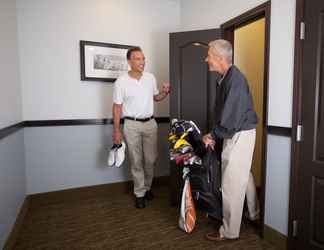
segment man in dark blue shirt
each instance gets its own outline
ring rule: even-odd
[[[210,71],[215,71],[221,75],[221,79],[217,83],[217,95],[215,107],[215,124],[211,132],[202,138],[206,146],[214,147],[216,143],[223,141],[222,160],[222,187],[223,209],[223,224],[217,232],[210,233],[206,235],[207,239],[217,241],[229,239],[238,239],[239,237],[244,201],[246,194],[249,213],[249,218],[253,220],[259,218],[259,211],[254,182],[253,177],[250,171],[251,167],[255,143],[256,131],[256,127],[258,119],[253,106],[253,101],[246,78],[244,76],[236,66],[232,65],[232,46],[227,40],[216,40],[209,43],[208,55],[206,59]]]

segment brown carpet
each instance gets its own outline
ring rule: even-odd
[[[197,224],[192,234],[186,234],[177,227],[178,213],[176,208],[170,206],[169,199],[169,191],[166,187],[155,189],[156,198],[148,204],[145,209],[135,209],[132,195],[108,195],[104,197],[100,196],[81,200],[72,200],[58,203],[46,204],[31,207],[26,217],[14,249],[32,250],[47,249],[58,249],[62,250],[69,249],[96,249],[100,250],[109,249],[124,249],[149,250],[180,249],[191,250],[195,249],[239,250],[265,249],[272,250],[276,248],[260,238],[251,226],[244,224],[242,228],[240,240],[228,242],[216,243],[205,240],[205,234],[215,229],[215,223],[199,213]]]

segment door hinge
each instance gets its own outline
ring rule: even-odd
[[[293,222],[293,228],[292,233],[293,237],[297,237],[298,223],[297,219],[296,221],[295,219]]]
[[[296,137],[296,141],[299,142],[302,140],[302,134],[303,126],[302,125],[298,125],[297,128]]]
[[[303,40],[305,39],[305,24],[306,23],[302,22],[300,24],[300,39]]]

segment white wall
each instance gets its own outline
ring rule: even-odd
[[[180,24],[180,4],[178,0],[155,1],[145,0],[138,1],[126,0],[117,1],[113,0],[60,0],[56,1],[46,0],[17,0],[18,31],[23,99],[23,120],[74,119],[111,118],[113,83],[93,82],[80,81],[80,68],[79,41],[84,40],[141,46],[146,56],[146,69],[155,74],[159,82],[169,79],[169,32],[178,31]],[[129,180],[128,164],[119,169],[109,169],[105,167],[107,154],[112,142],[112,126],[37,127],[25,129],[25,140],[27,183],[27,194],[59,190],[74,187],[87,186]],[[166,100],[156,106],[155,115],[160,116],[169,116],[169,104]],[[168,167],[157,168],[156,175],[168,175]],[[160,145],[162,153],[168,148]],[[166,139],[166,131],[162,135]]]
[[[1,78],[0,83],[0,129],[22,121],[21,92],[19,78],[18,48],[17,33],[16,10],[15,1],[9,0],[2,0],[0,3],[0,32],[1,36],[0,43],[0,74]],[[0,139],[0,230],[0,249],[2,249],[15,221],[17,215],[25,197],[26,193],[25,171],[23,130],[19,131],[4,138]]]
[[[294,45],[295,13],[296,4],[295,0],[271,0],[271,6],[270,49],[269,82],[268,119],[267,124],[274,126],[291,127],[293,87],[293,67]],[[290,158],[290,142],[290,138],[271,137],[270,135],[268,145],[266,197],[265,207],[266,219],[265,223],[275,229],[287,235],[289,186]],[[223,23],[267,1],[261,0],[246,0],[242,1],[228,0],[203,0],[199,1],[191,0],[181,0],[181,26],[183,30],[188,30],[217,28]],[[282,192],[277,192],[277,187],[282,187]]]
[[[293,89],[294,50],[296,1],[294,0],[286,0],[282,1],[278,0],[272,0],[271,17],[270,53],[269,78],[269,86],[268,93],[269,97],[268,104],[268,125],[286,127],[292,127],[292,111]]]
[[[143,0],[139,1],[127,0],[95,0],[91,1],[85,0],[59,0],[55,1],[49,0],[17,0],[18,29],[19,39],[20,59],[23,96],[23,120],[103,118],[111,117],[112,95],[113,83],[91,82],[80,82],[79,40],[84,40],[141,46],[147,58],[147,70],[155,74],[159,82],[169,79],[169,37],[168,33],[178,30],[180,22],[180,3],[174,0],[158,1]],[[156,106],[156,116],[169,116],[168,100]]]
[[[294,45],[295,15],[295,11],[296,5],[295,0],[271,0],[271,7],[270,61],[269,70],[269,88],[268,93],[269,97],[268,104],[268,125],[286,127],[291,127],[292,109],[293,81],[293,67]],[[246,0],[242,1],[230,0],[203,0],[199,1],[191,0],[181,0],[181,28],[184,30],[190,30],[216,28],[227,21],[265,2],[264,0]]]
[[[41,127],[25,128],[25,142],[26,164],[27,186],[27,193],[29,194],[60,190],[71,188],[103,184],[126,181],[131,179],[129,165],[127,159],[120,168],[107,166],[107,158],[109,150],[112,145],[112,125],[91,125],[89,126],[71,126],[49,127]],[[168,148],[167,136],[169,124],[159,124],[159,153],[159,157],[155,171],[155,176],[164,176],[169,175]]]
[[[194,30],[207,29],[218,28],[222,24],[227,21],[257,6],[267,1],[264,0],[243,0],[239,1],[231,0],[202,0],[198,1],[194,0],[181,0],[181,28],[184,30]]]
[[[0,129],[12,125],[21,121],[22,119],[21,92],[19,79],[18,60],[17,31],[16,10],[15,1],[9,0],[2,0],[0,3],[0,30],[1,34],[0,45],[0,74],[1,78],[0,83]]]

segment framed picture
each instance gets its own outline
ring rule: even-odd
[[[80,40],[80,52],[81,74],[81,80],[86,81],[96,81],[113,82],[122,74],[126,73],[128,70],[128,65],[126,55],[128,49],[136,46],[123,45],[106,43],[87,41]]]

